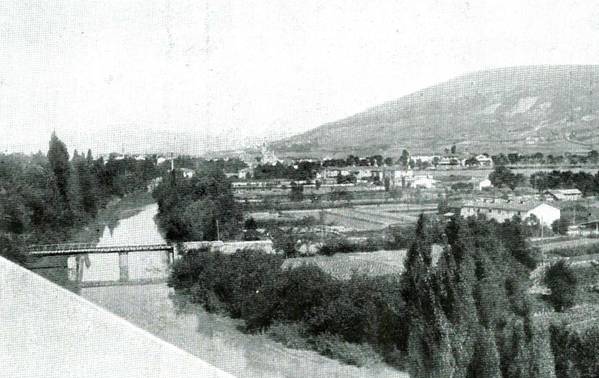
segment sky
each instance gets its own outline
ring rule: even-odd
[[[81,147],[98,136],[120,130],[151,135],[154,131],[192,135],[209,143],[215,139],[236,146],[249,139],[288,136],[359,112],[368,108],[468,72],[497,67],[536,64],[595,64],[599,62],[599,3],[587,1],[493,1],[261,0],[178,1],[160,0],[66,1],[60,0],[0,1],[0,152],[46,150],[51,131]],[[105,149],[114,149],[120,141],[107,139]]]

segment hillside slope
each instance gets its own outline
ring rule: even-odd
[[[421,152],[438,152],[455,143],[462,150],[495,152],[514,151],[575,151],[588,150],[599,141],[599,65],[588,66],[530,66],[503,68],[470,73],[372,108],[348,118],[326,124],[302,134],[277,142],[272,146],[280,153],[298,152],[336,154],[361,153],[396,153],[404,148]]]

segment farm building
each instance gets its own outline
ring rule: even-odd
[[[555,189],[551,190],[546,190],[543,194],[543,198],[547,201],[573,201],[578,200],[582,198],[582,192],[578,189]]]
[[[191,178],[195,175],[195,171],[193,169],[185,168],[179,168],[178,170],[181,172],[184,178]]]
[[[570,226],[568,228],[567,235],[585,236],[595,236],[599,235],[599,220],[591,220],[585,222]]]
[[[535,201],[509,200],[493,199],[495,200],[471,201],[466,201],[461,208],[460,214],[464,217],[483,215],[488,219],[494,219],[499,222],[510,220],[517,215],[522,219],[526,219],[533,215],[545,226],[551,226],[554,221],[559,219],[561,213],[560,209],[551,205],[541,202]]]
[[[475,157],[475,158],[478,163],[479,166],[484,167],[493,167],[493,160],[489,156],[483,155],[482,154]]]
[[[478,189],[481,191],[485,189],[492,188],[493,186],[490,180],[488,179],[484,179],[478,183]]]
[[[413,181],[412,180],[411,185],[416,188],[421,188],[430,189],[434,187],[436,180],[434,180],[432,175],[427,175],[425,176],[414,176]]]

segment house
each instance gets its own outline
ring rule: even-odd
[[[494,219],[499,222],[510,220],[514,217],[517,216],[524,220],[534,215],[542,225],[550,227],[554,221],[559,219],[561,213],[559,208],[539,201],[529,201],[518,199],[507,200],[495,199],[485,199],[477,201],[466,201],[462,206],[460,213],[461,216],[465,217],[483,215],[488,219]]]
[[[238,178],[241,179],[249,179],[252,177],[253,173],[253,169],[250,167],[245,167],[247,168],[243,168],[238,171]]]
[[[493,160],[488,156],[482,154],[475,157],[475,158],[478,163],[479,166],[484,167],[492,167],[493,165]]]
[[[406,187],[410,185],[414,180],[414,173],[412,169],[407,169],[398,166],[394,167],[385,167],[383,171],[383,180],[388,180],[392,187]]]
[[[578,189],[555,189],[551,190],[546,190],[543,194],[544,200],[549,201],[573,201],[578,200],[582,198],[582,192]]]
[[[442,169],[451,169],[460,167],[461,163],[461,162],[457,157],[449,156],[445,156],[447,157],[443,157],[438,161],[437,168]]]
[[[436,180],[434,180],[432,175],[427,175],[425,176],[415,176],[412,181],[411,184],[413,187],[418,188],[430,189],[434,187]]]
[[[191,178],[195,175],[195,171],[193,169],[185,168],[180,168],[177,170],[181,172],[183,177],[186,178]]]
[[[494,187],[489,179],[484,179],[478,183],[478,190],[481,191],[490,188]]]

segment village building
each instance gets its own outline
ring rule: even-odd
[[[553,224],[553,222],[560,219],[561,212],[559,208],[539,201],[530,201],[518,199],[503,200],[499,199],[485,199],[481,200],[466,201],[462,206],[460,214],[464,217],[484,215],[488,219],[493,219],[499,222],[503,222],[511,219],[516,216],[524,220],[534,215],[542,225],[549,227]]]
[[[185,168],[178,168],[177,171],[181,172],[182,176],[185,178],[191,178],[195,175],[195,171],[193,169]]]
[[[461,161],[457,157],[449,156],[445,156],[440,159],[437,164],[437,168],[440,169],[452,169],[459,168],[461,165]]]
[[[493,167],[493,159],[488,156],[482,154],[475,157],[475,158],[479,165],[479,166],[484,167]]]
[[[382,170],[383,176],[381,181],[389,180],[391,187],[400,187],[404,188],[410,186],[414,179],[414,173],[412,169],[406,169],[402,167],[396,166],[386,167]]]
[[[491,188],[493,187],[492,182],[488,179],[484,179],[478,183],[478,190],[480,191]]]
[[[415,188],[431,189],[435,186],[436,180],[434,180],[432,175],[426,175],[424,176],[414,176],[412,183],[411,181],[411,186]]]
[[[582,192],[578,189],[553,189],[551,190],[547,190],[543,192],[543,196],[544,200],[549,201],[574,201],[578,200],[582,198]]]

